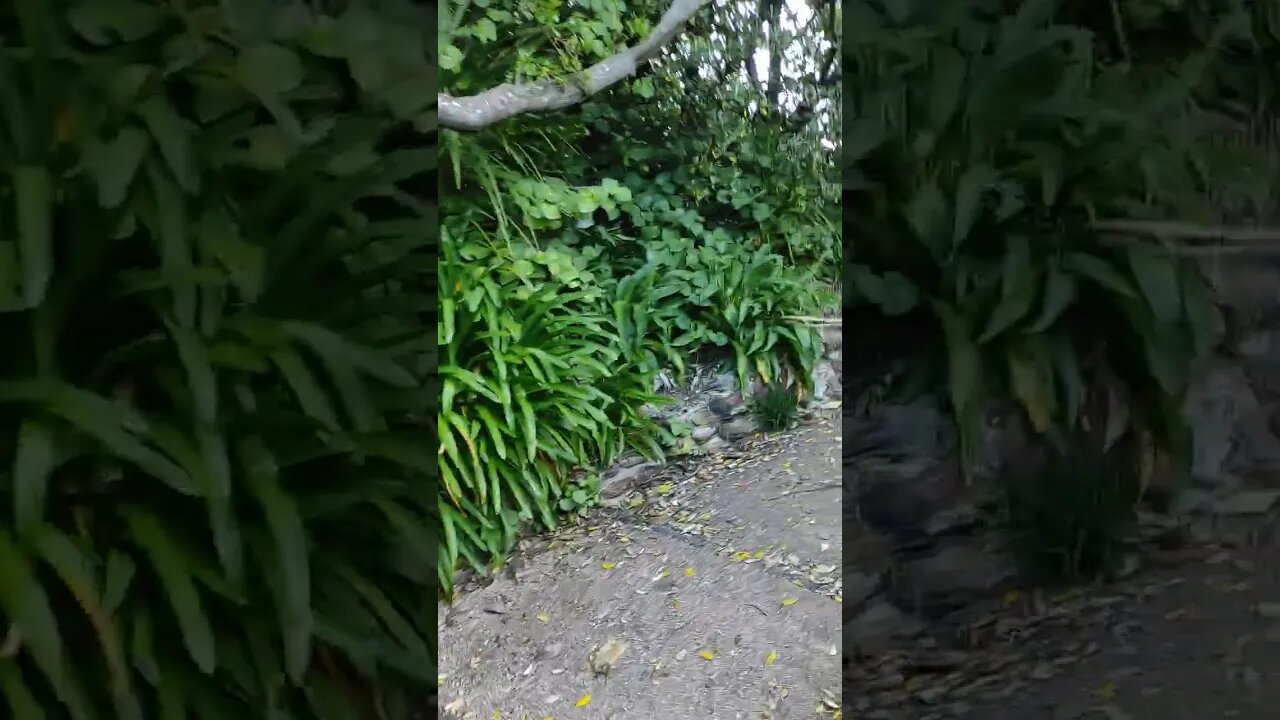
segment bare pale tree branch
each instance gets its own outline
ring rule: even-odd
[[[673,0],[652,33],[641,42],[591,66],[582,72],[574,83],[564,84],[552,81],[521,84],[503,84],[472,96],[456,97],[441,93],[437,96],[440,126],[457,130],[476,131],[523,113],[556,111],[576,105],[585,99],[634,74],[641,63],[652,57],[676,36],[683,25],[711,0]]]
[[[1153,221],[1130,219],[1106,219],[1092,222],[1091,227],[1099,231],[1148,235],[1171,240],[1225,240],[1241,245],[1266,245],[1280,242],[1280,228],[1256,227],[1208,226],[1175,221]]]

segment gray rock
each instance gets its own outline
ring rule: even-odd
[[[843,341],[843,333],[841,327],[824,327],[821,332],[823,346],[828,350],[841,350]]]
[[[742,413],[746,410],[741,397],[735,393],[727,395],[716,397],[709,400],[707,406],[717,417],[723,420]]]
[[[618,497],[630,491],[649,477],[660,467],[660,463],[643,462],[643,463],[624,466],[619,465],[610,470],[601,481],[600,495],[602,499],[606,500]]]
[[[960,504],[940,510],[926,523],[925,530],[931,537],[975,527],[981,520],[977,509],[973,503],[967,502],[961,502]]]
[[[843,601],[848,607],[855,608],[862,604],[879,590],[881,583],[881,577],[857,571],[852,571],[845,574],[843,578]]]
[[[939,407],[937,401],[930,397],[923,397],[908,403],[879,405],[875,410],[873,417],[865,419],[856,418],[846,415],[844,419],[844,435],[847,442],[852,439],[878,438],[890,443],[901,454],[911,456],[943,457],[947,455],[953,442],[952,423]],[[856,443],[845,448],[856,447]]]
[[[732,393],[738,391],[736,375],[731,372],[724,372],[716,375],[713,382],[713,389],[722,392]]]
[[[628,468],[645,463],[645,459],[639,455],[635,454],[624,455],[618,462],[617,465],[620,468]]]
[[[711,424],[707,424],[695,428],[691,434],[694,440],[700,442],[704,442],[710,439],[716,435],[716,426]]]
[[[757,428],[755,422],[750,417],[744,416],[739,416],[719,426],[719,434],[728,441],[736,441],[749,436],[757,432]]]
[[[1271,511],[1280,500],[1280,490],[1246,490],[1234,494],[1222,500],[1215,504],[1215,512],[1222,515],[1236,516],[1253,515],[1262,515]]]
[[[1280,463],[1280,440],[1276,436],[1275,426],[1280,425],[1280,405],[1273,402],[1261,404],[1253,411],[1245,414],[1237,420],[1231,449],[1234,451],[1228,466],[1233,469],[1255,468],[1259,466],[1274,466]]]
[[[843,631],[843,639],[847,649],[857,648],[866,651],[873,649],[894,638],[909,637],[919,633],[925,628],[921,621],[906,614],[885,600],[874,602],[845,624]]]
[[[1263,360],[1280,351],[1280,328],[1259,328],[1242,336],[1235,344],[1235,350],[1241,357],[1251,360]]]
[[[729,443],[723,438],[717,435],[710,438],[701,445],[703,451],[710,453],[716,453],[726,451],[729,447]]]
[[[812,374],[813,392],[813,399],[818,400],[834,399],[841,397],[841,389],[838,377],[830,362],[824,360],[815,364]]]
[[[1257,257],[1245,256],[1230,257],[1222,256],[1205,256],[1201,261],[1202,269],[1213,286],[1218,302],[1234,311],[1233,334],[1245,334],[1253,322],[1261,315],[1275,308],[1280,299],[1280,269],[1274,263],[1258,262]]]
[[[1187,515],[1203,513],[1212,508],[1215,498],[1213,494],[1202,489],[1188,488],[1177,494],[1169,511],[1176,515]]]
[[[689,409],[679,414],[674,419],[687,424],[695,428],[710,425],[714,426],[718,421],[717,415],[707,407],[703,406]]]
[[[1183,410],[1192,434],[1193,444],[1193,458],[1192,475],[1203,482],[1211,484],[1225,473],[1228,459],[1233,447],[1233,439],[1238,423],[1258,409],[1258,403],[1243,369],[1236,363],[1216,362],[1190,384]]]
[[[870,418],[858,419],[846,416],[844,420],[843,449],[845,473],[854,479],[855,501],[861,517],[873,530],[893,536],[898,543],[916,542],[927,537],[926,525],[932,518],[963,501],[965,489],[956,464],[951,459],[949,425],[930,398],[908,404],[880,406]]]
[[[1017,568],[1012,558],[997,545],[973,541],[946,545],[931,556],[907,561],[901,564],[891,591],[895,604],[931,615],[952,610],[989,595],[1003,586],[1016,576]]]

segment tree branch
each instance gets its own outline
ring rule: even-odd
[[[440,126],[457,130],[476,131],[523,113],[561,110],[574,105],[635,73],[639,64],[649,59],[674,38],[683,25],[709,0],[673,0],[652,33],[641,42],[587,68],[569,85],[551,81],[514,85],[505,83],[475,95],[456,97],[441,93],[437,96]]]

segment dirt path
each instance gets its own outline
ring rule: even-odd
[[[1012,593],[998,606],[977,614],[971,623],[947,628],[920,640],[915,647],[855,664],[846,693],[850,718],[869,720],[968,718],[975,720],[1072,720],[1203,720],[1222,718],[1269,720],[1280,716],[1280,547],[1275,513],[1260,518],[1201,520],[1189,528],[1187,546],[1154,555],[1152,567],[1123,582],[1060,596]]]
[[[707,720],[831,717],[840,700],[841,554],[840,429],[829,411],[811,418],[797,431],[748,441],[745,447],[721,456],[672,465],[582,525],[524,543],[508,573],[440,608],[440,700],[443,717],[528,719]]]

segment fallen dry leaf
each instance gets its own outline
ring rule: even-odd
[[[772,666],[776,662],[777,656],[776,651],[771,650],[767,655],[765,659],[765,666]]]
[[[576,702],[575,707],[584,707],[591,703],[591,696],[589,693],[584,695]]]

